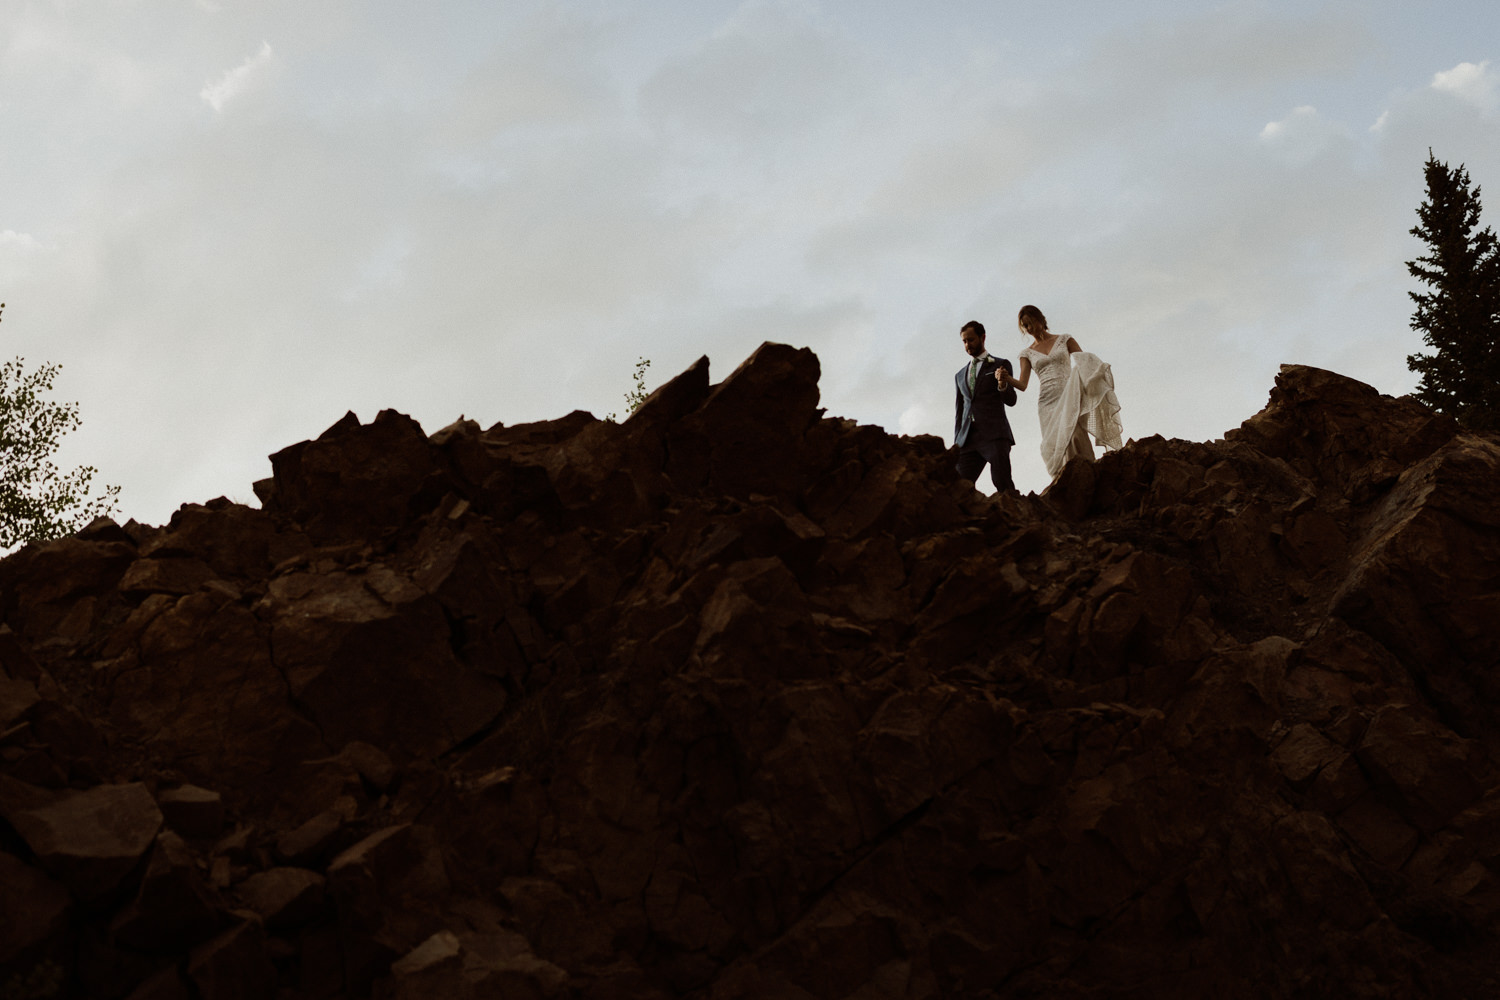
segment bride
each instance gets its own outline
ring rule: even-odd
[[[1095,355],[1082,351],[1075,339],[1050,333],[1044,314],[1032,304],[1021,308],[1017,324],[1034,342],[1019,354],[1019,374],[1013,377],[1002,369],[995,373],[1002,390],[1008,387],[1026,391],[1034,367],[1040,381],[1038,408],[1041,430],[1041,452],[1049,474],[1055,480],[1072,457],[1094,460],[1090,434],[1106,449],[1120,449],[1122,429],[1111,367]]]

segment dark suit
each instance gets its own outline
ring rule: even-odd
[[[1009,360],[992,358],[980,364],[972,395],[968,383],[969,364],[956,373],[955,444],[960,448],[956,468],[963,478],[976,481],[987,463],[996,490],[1015,490],[1011,474],[1010,452],[1014,439],[1004,407],[1014,405],[1017,397],[1014,387],[1001,392],[993,373],[1000,368],[1014,374]]]

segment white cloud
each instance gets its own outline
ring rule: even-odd
[[[929,413],[929,408],[921,403],[917,403],[906,408],[901,414],[898,421],[900,433],[904,435],[914,435],[928,432],[927,428],[937,421],[937,417]]]
[[[1312,72],[1323,73],[1352,67],[1374,44],[1368,27],[1347,15],[1310,14],[1290,17],[1249,10],[1252,5],[1225,4],[1175,17],[1144,20],[1141,25],[1119,32],[1098,46],[1091,60],[1093,73],[1108,79],[1115,99],[1138,100],[1145,93],[1162,102],[1197,101],[1276,84]]]
[[[857,47],[842,33],[823,23],[809,4],[751,0],[709,36],[664,64],[641,89],[641,106],[651,123],[710,152],[742,159],[748,154],[763,163],[784,161],[852,130],[848,116],[863,106],[879,83],[865,75]]]
[[[13,230],[7,229],[0,233],[0,248],[9,249],[17,249],[27,251],[37,248],[38,244],[34,237],[26,233],[19,233]]]
[[[1315,120],[1317,116],[1316,108],[1312,106],[1300,106],[1295,108],[1287,119],[1266,124],[1260,134],[1260,139],[1268,141],[1277,141],[1288,135],[1291,131],[1300,129],[1304,123]]]
[[[1434,90],[1450,93],[1467,102],[1484,110],[1493,109],[1500,101],[1500,73],[1491,71],[1489,61],[1477,63],[1463,62],[1449,70],[1439,72],[1434,75],[1431,86]]]
[[[1294,108],[1286,118],[1268,123],[1260,131],[1258,139],[1292,165],[1300,165],[1320,156],[1336,144],[1349,139],[1348,130],[1343,126],[1320,115],[1314,106],[1305,105]]]
[[[263,41],[260,50],[237,67],[225,73],[216,83],[205,85],[198,96],[216,112],[221,112],[226,104],[247,90],[263,74],[274,58],[271,46]]]

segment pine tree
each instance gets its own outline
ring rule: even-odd
[[[1416,306],[1411,323],[1434,353],[1408,355],[1408,367],[1421,375],[1415,397],[1432,408],[1451,415],[1473,430],[1500,431],[1500,256],[1496,236],[1489,227],[1478,229],[1481,207],[1479,186],[1470,187],[1470,178],[1463,164],[1454,170],[1436,160],[1430,149],[1425,168],[1427,199],[1417,210],[1421,224],[1410,231],[1428,244],[1430,253],[1406,264],[1411,274],[1430,287],[1431,291],[1409,293]]]
[[[27,372],[20,357],[0,366],[0,553],[27,542],[45,540],[78,530],[96,517],[114,513],[119,486],[106,486],[100,495],[89,496],[95,469],[87,465],[64,473],[50,460],[62,437],[80,425],[77,403],[56,403],[45,398],[59,369],[57,365],[44,365],[33,372]]]

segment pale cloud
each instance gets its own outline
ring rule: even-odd
[[[687,51],[665,62],[640,90],[641,106],[652,124],[710,154],[752,158],[758,164],[781,162],[850,134],[866,121],[860,114],[852,122],[843,115],[860,110],[879,83],[867,77],[857,49],[848,38],[818,17],[813,4],[753,0]]]
[[[37,248],[38,244],[34,237],[27,233],[19,233],[10,229],[0,232],[0,248],[27,251]]]
[[[35,266],[44,255],[40,253],[42,244],[31,234],[10,229],[0,231],[0,300],[15,292],[34,271]]]
[[[1435,90],[1449,93],[1483,110],[1493,110],[1500,101],[1500,74],[1490,70],[1489,60],[1478,63],[1462,62],[1451,69],[1435,73],[1430,86]]]
[[[1316,107],[1310,106],[1301,106],[1293,109],[1289,118],[1281,121],[1271,122],[1264,126],[1260,134],[1261,139],[1267,141],[1278,141],[1286,137],[1290,130],[1300,130],[1304,124],[1316,121],[1317,115]]]
[[[262,78],[274,59],[273,51],[269,43],[263,41],[260,50],[237,67],[227,72],[215,83],[205,85],[199,94],[200,98],[217,112],[222,112],[225,105],[248,90],[258,79]]]
[[[898,425],[899,433],[906,435],[914,435],[929,432],[926,430],[938,421],[935,415],[931,413],[929,407],[918,402],[908,407],[903,411],[898,419]]]
[[[599,124],[617,110],[618,97],[602,67],[608,46],[607,32],[600,26],[556,12],[533,16],[497,41],[484,57],[462,74],[441,104],[434,108],[431,137],[449,156],[470,153],[481,159],[503,159],[503,142],[528,129],[548,134],[567,128],[582,129]]]
[[[1098,46],[1088,60],[1087,76],[1107,78],[1113,100],[1132,100],[1147,92],[1164,103],[1181,104],[1264,87],[1285,79],[1349,69],[1376,44],[1368,27],[1353,17],[1316,14],[1288,17],[1257,8],[1252,14],[1247,5],[1225,5],[1200,12],[1151,21],[1116,34]]]
[[[45,13],[17,4],[21,11],[0,22],[0,56],[0,76],[9,77],[4,88],[7,99],[14,100],[16,91],[33,82],[75,100],[82,95],[101,98],[114,109],[139,106],[153,96],[157,73],[153,69],[107,38],[99,38],[72,29]]]
[[[1335,144],[1349,139],[1349,132],[1343,125],[1329,120],[1320,115],[1314,106],[1304,105],[1294,108],[1286,118],[1266,124],[1259,133],[1261,143],[1291,163],[1302,164],[1324,154]]]

